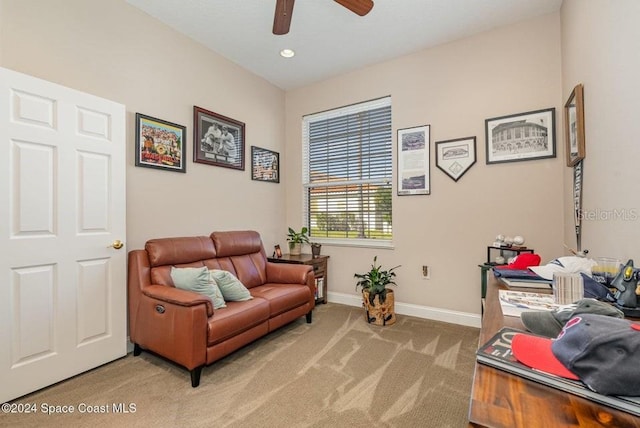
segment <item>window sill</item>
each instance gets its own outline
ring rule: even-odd
[[[394,249],[393,241],[368,239],[336,239],[320,238],[310,237],[310,242],[317,243],[328,246],[344,247],[365,248],[392,249]]]

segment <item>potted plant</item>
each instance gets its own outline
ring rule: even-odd
[[[309,243],[308,231],[308,227],[302,227],[301,231],[297,232],[290,227],[288,229],[288,236],[287,240],[289,243],[290,255],[301,255],[301,248],[303,243]]]
[[[396,285],[394,280],[396,275],[394,271],[399,265],[386,270],[376,264],[377,260],[377,256],[375,256],[370,270],[363,274],[354,274],[354,277],[359,279],[356,285],[356,291],[360,286],[363,296],[363,305],[366,311],[366,318],[368,323],[372,323],[378,325],[390,325],[394,323],[396,319],[395,315],[393,290],[386,287],[390,285]]]

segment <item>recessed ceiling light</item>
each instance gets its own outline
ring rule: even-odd
[[[290,58],[294,56],[295,54],[295,52],[293,50],[289,49],[284,49],[280,51],[280,55],[285,58]]]

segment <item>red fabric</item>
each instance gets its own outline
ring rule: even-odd
[[[554,355],[551,348],[552,343],[551,339],[523,334],[515,334],[511,342],[512,352],[518,361],[527,366],[553,375],[575,380],[580,380],[577,376],[566,368]]]
[[[505,269],[524,270],[531,266],[540,266],[541,257],[537,254],[527,253],[520,253],[513,261],[513,262],[505,266],[496,266],[496,268],[501,269]]]

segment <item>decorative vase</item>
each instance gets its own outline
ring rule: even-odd
[[[295,243],[291,242],[289,243],[290,255],[299,255],[301,254],[301,250],[302,244],[300,243]]]
[[[321,244],[316,243],[312,243],[311,246],[312,255],[313,257],[317,257],[320,255],[321,249]]]
[[[373,305],[372,306],[369,300],[369,292],[366,290],[363,291],[363,305],[365,309],[365,318],[368,323],[381,326],[393,325],[396,321],[396,317],[394,307],[394,297],[393,290],[388,289],[384,303],[379,302],[380,296],[378,295],[375,296]]]

